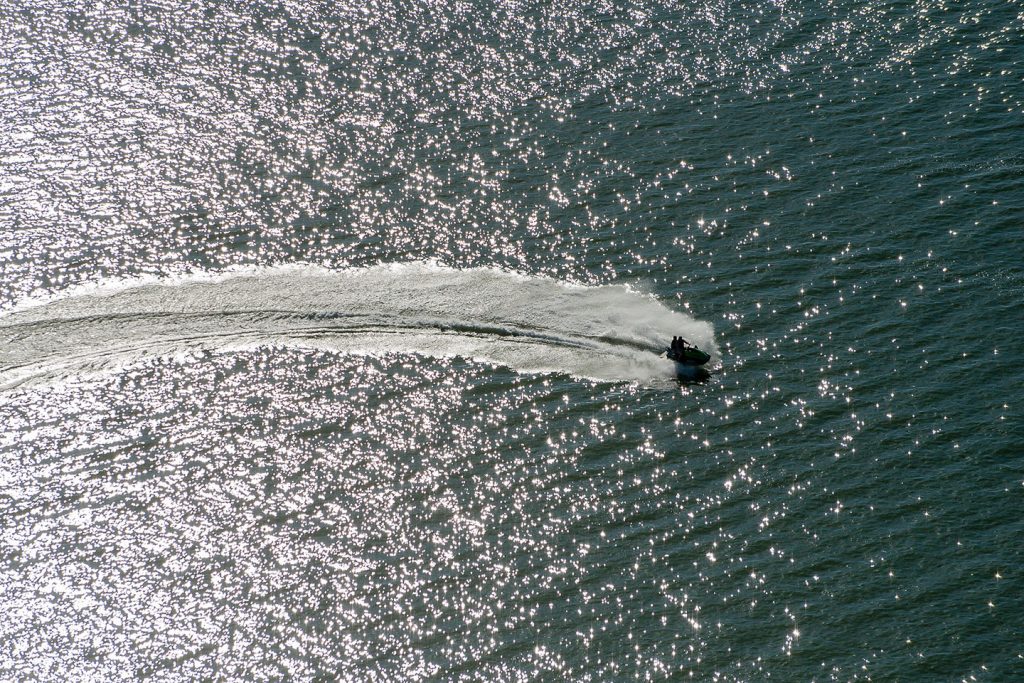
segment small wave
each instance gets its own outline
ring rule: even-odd
[[[289,266],[186,277],[174,280],[107,283],[60,299],[32,302],[0,316],[0,386],[7,387],[120,365],[145,355],[281,344],[347,353],[414,353],[434,357],[457,356],[495,363],[523,372],[555,372],[583,378],[613,381],[646,381],[672,374],[672,365],[656,355],[673,335],[680,334],[719,358],[711,324],[671,310],[653,298],[622,285],[584,286],[490,268],[458,269],[418,262],[333,271],[313,266]]]

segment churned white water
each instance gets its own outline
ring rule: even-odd
[[[435,357],[459,356],[499,364],[524,372],[552,372],[599,380],[647,381],[670,376],[674,366],[658,355],[673,335],[681,335],[719,358],[712,325],[671,309],[654,298],[623,285],[585,286],[490,268],[459,270],[431,263],[416,262],[332,271],[310,265],[244,270],[225,275],[199,275],[171,280],[129,281],[103,284],[67,297],[23,307],[0,318],[0,331],[6,342],[0,354],[0,381],[5,385],[52,380],[68,373],[109,369],[143,356],[203,349],[234,349],[262,345],[285,345],[364,354],[399,352]]]

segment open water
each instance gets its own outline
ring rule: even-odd
[[[1024,680],[1024,306],[1024,5],[1017,1],[721,1],[110,2],[0,2],[0,678],[7,680],[696,681]],[[679,383],[658,351],[678,333],[714,354],[709,382]]]

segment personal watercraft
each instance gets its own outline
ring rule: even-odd
[[[674,347],[669,347],[665,352],[668,358],[678,364],[690,366],[700,366],[706,364],[710,359],[710,355],[693,345],[681,340]]]
[[[680,381],[689,382],[704,382],[710,377],[710,373],[702,366],[710,360],[710,355],[680,338],[673,341],[672,345],[665,350],[665,356],[673,361],[676,376]]]

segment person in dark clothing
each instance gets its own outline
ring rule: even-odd
[[[687,344],[686,340],[681,337],[674,337],[672,344],[672,353],[674,356],[681,357],[684,355]]]

